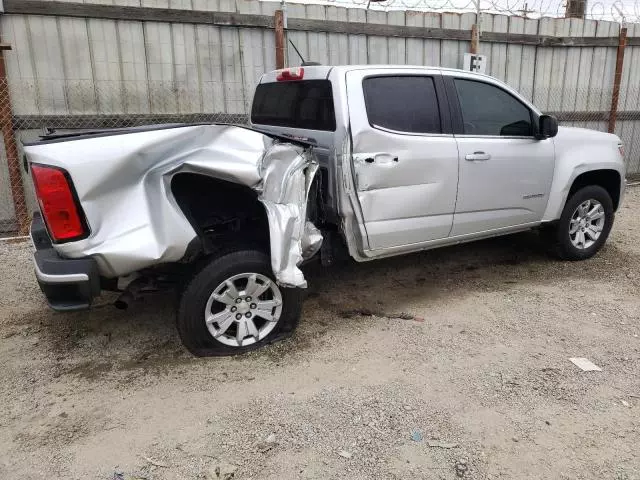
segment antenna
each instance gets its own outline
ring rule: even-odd
[[[293,42],[292,42],[290,38],[289,41],[300,58],[302,62],[301,61],[301,66],[316,66],[321,65],[320,63],[312,61],[306,61],[298,50]]]
[[[292,41],[293,40],[289,39],[289,42],[292,46],[297,54],[300,58],[303,64],[307,62],[305,60],[303,57]]]

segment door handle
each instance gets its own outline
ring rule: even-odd
[[[363,154],[358,155],[354,155],[354,160],[362,162],[369,164],[375,163],[385,165],[389,165],[395,163],[399,161],[398,157],[386,152],[381,152],[377,153]]]
[[[491,155],[481,151],[477,151],[472,154],[468,154],[465,156],[465,160],[470,161],[485,161],[490,160],[491,156]]]

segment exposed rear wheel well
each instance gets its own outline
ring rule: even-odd
[[[569,192],[567,199],[568,199],[577,191],[586,186],[593,185],[597,185],[603,187],[609,194],[613,203],[614,210],[617,210],[620,198],[620,189],[621,181],[620,174],[615,170],[594,170],[579,175],[574,181]]]
[[[269,252],[269,227],[265,208],[257,197],[257,193],[248,187],[203,175],[190,173],[179,173],[172,178],[171,191],[179,206],[202,240],[205,255],[230,246],[239,247],[250,247]]]

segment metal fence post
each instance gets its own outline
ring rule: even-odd
[[[26,204],[24,189],[20,167],[19,155],[14,135],[13,127],[12,106],[7,77],[5,64],[4,51],[11,50],[11,45],[4,43],[0,43],[0,126],[5,148],[11,190],[15,215],[18,227],[18,230],[21,235],[26,235],[28,231],[29,217]]]
[[[622,73],[626,41],[627,29],[626,27],[621,27],[619,35],[619,41],[617,49],[616,63],[612,96],[608,125],[608,133],[614,133],[616,122]]]
[[[285,64],[284,58],[284,18],[282,10],[275,10],[275,40],[276,68],[280,69],[284,68]]]

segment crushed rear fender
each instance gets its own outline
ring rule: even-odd
[[[187,171],[243,185],[255,190],[267,213],[269,228],[272,268],[278,283],[290,287],[306,287],[306,281],[298,266],[318,250],[322,241],[319,231],[307,218],[307,198],[318,166],[311,149],[302,145],[282,141],[256,131],[240,127],[224,125],[194,125],[119,132],[115,135],[101,134],[67,138],[24,146],[29,162],[58,166],[67,170],[72,179],[91,230],[89,237],[79,241],[54,246],[63,257],[76,258],[90,256],[96,259],[101,276],[117,277],[162,263],[178,261],[183,258],[189,244],[198,236],[174,199],[170,188],[172,177]]]

